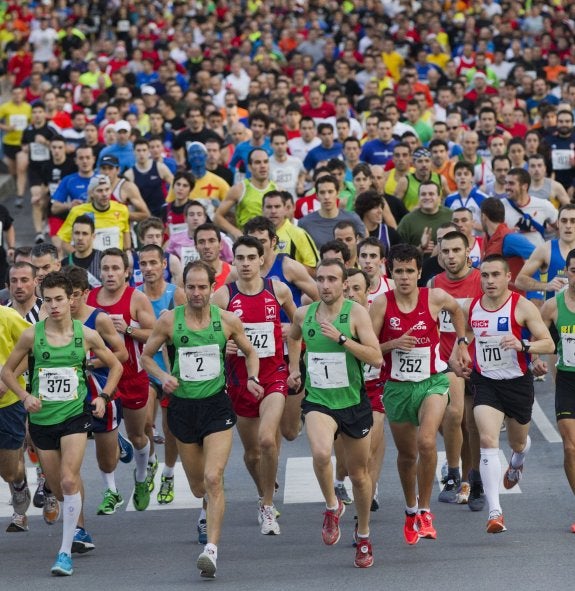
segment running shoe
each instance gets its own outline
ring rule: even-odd
[[[513,468],[510,463],[504,475],[503,484],[505,489],[511,489],[521,480],[523,471],[523,465],[517,468]]]
[[[206,578],[215,578],[216,568],[216,560],[215,556],[213,552],[207,549],[205,549],[199,556],[197,562],[197,567],[200,571],[200,576]]]
[[[43,516],[44,520],[48,525],[52,525],[57,522],[60,514],[60,506],[59,502],[53,494],[45,495],[45,500],[43,508]]]
[[[355,524],[354,525],[353,538],[352,543],[353,547],[357,547],[358,541],[359,541],[358,530],[358,517],[354,515],[354,520]]]
[[[457,492],[459,488],[460,484],[460,480],[448,476],[442,482],[444,486],[438,497],[438,501],[445,503],[455,503],[457,499]]]
[[[120,462],[127,464],[131,462],[133,458],[134,453],[134,449],[132,443],[128,439],[123,436],[118,429],[118,443],[120,451]]]
[[[44,508],[45,498],[46,495],[44,489],[46,480],[45,479],[45,475],[39,470],[37,482],[37,487],[33,497],[33,505],[37,508]]]
[[[263,520],[263,503],[262,498],[258,498],[258,523],[261,527]],[[281,516],[281,512],[274,506],[276,505],[272,505],[274,512],[275,517],[277,520]]]
[[[373,558],[372,547],[369,538],[358,538],[358,543],[356,547],[356,553],[354,562],[354,566],[358,568],[370,568],[373,564]]]
[[[372,499],[370,509],[371,512],[375,512],[379,510],[380,506],[378,501],[378,497],[379,496],[375,495],[374,496]]]
[[[470,491],[470,485],[466,482],[462,482],[457,493],[456,500],[457,504],[467,504],[469,499]]]
[[[40,244],[45,242],[46,241],[45,236],[43,232],[38,232],[35,237],[34,242],[36,244]]]
[[[406,512],[405,515],[406,515],[404,527],[404,537],[406,541],[409,545],[415,545],[419,540],[419,536],[417,528],[417,513],[411,514]]]
[[[15,513],[13,513],[11,521],[6,530],[7,533],[25,532],[29,530],[28,523],[28,519],[26,515]]]
[[[147,469],[146,484],[147,482],[149,493],[153,492],[155,485],[154,479],[158,469],[159,463],[156,455],[154,462],[148,462]]]
[[[139,482],[135,480],[135,470],[134,475],[135,486],[133,496],[133,504],[136,510],[140,511],[144,511],[148,507],[150,500],[150,491],[147,477],[143,482]]]
[[[207,523],[206,519],[200,519],[197,524],[198,540],[198,544],[206,545],[208,542],[207,527]]]
[[[9,483],[9,487],[12,495],[11,499],[11,503],[16,514],[24,515],[29,507],[31,502],[31,497],[27,482],[25,479],[24,487],[20,490],[18,490],[14,487],[13,483]]]
[[[83,554],[93,550],[95,546],[91,537],[84,528],[80,527],[76,527],[71,551],[74,553]]]
[[[263,506],[262,516],[261,533],[264,535],[280,535],[280,527],[276,519],[274,510],[273,506]]]
[[[97,515],[110,515],[115,513],[118,507],[122,506],[124,502],[123,497],[117,492],[108,489],[104,492],[103,499],[97,510]]]
[[[341,534],[339,523],[340,518],[345,512],[345,506],[342,501],[338,499],[338,509],[332,510],[327,509],[324,513],[324,519],[322,529],[322,536],[323,542],[327,545],[334,545],[339,541]]]
[[[168,504],[174,502],[174,478],[161,475],[161,485],[158,493],[157,498],[159,504]]]
[[[339,484],[334,487],[335,494],[338,500],[340,501],[345,505],[349,505],[353,502],[348,493],[344,484]]]
[[[55,562],[51,569],[51,574],[57,576],[71,576],[73,573],[73,568],[71,556],[63,552],[58,554]]]
[[[19,209],[22,209],[24,205],[24,200],[22,196],[18,195],[15,198],[15,207]]]
[[[503,515],[500,511],[495,510],[490,512],[489,517],[486,528],[487,533],[492,533],[494,534],[504,532],[506,531]]]
[[[433,525],[433,517],[432,513],[426,511],[418,514],[417,519],[417,524],[418,534],[420,538],[436,539],[437,533]]]
[[[154,427],[153,432],[153,440],[155,444],[161,445],[165,444],[165,439]]]
[[[468,501],[468,506],[471,511],[482,511],[485,505],[485,500],[482,482],[480,478],[474,478],[471,470],[468,476],[470,487],[470,491]]]
[[[441,477],[442,481],[446,480],[448,475],[448,464],[447,460],[445,460],[441,468]]]
[[[575,534],[575,524],[574,522],[571,526],[571,532]]]

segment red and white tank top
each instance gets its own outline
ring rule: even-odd
[[[475,338],[472,344],[474,369],[485,377],[493,379],[510,379],[522,376],[527,372],[529,362],[527,354],[513,350],[504,350],[500,345],[501,339],[510,333],[521,340],[522,336],[522,328],[517,322],[515,316],[516,305],[521,295],[512,291],[510,296],[502,306],[496,310],[487,310],[482,306],[481,297],[475,298],[471,304],[469,314],[469,324],[473,331]]]
[[[377,297],[392,290],[392,289],[386,276],[381,276],[378,287],[375,291],[369,291],[367,298],[368,306],[370,306],[375,299]]]
[[[120,299],[115,303],[111,305],[104,305],[98,301],[98,294],[102,288],[98,287],[90,291],[87,300],[87,304],[94,307],[102,309],[112,317],[121,317],[125,321],[127,325],[135,328],[139,328],[140,324],[131,317],[130,307],[132,295],[136,289],[127,285]],[[123,340],[129,356],[128,360],[123,365],[123,374],[120,382],[124,383],[135,379],[139,379],[147,376],[140,363],[140,358],[143,347],[143,345],[127,334],[119,334]]]
[[[418,382],[425,380],[434,374],[443,372],[447,367],[446,363],[441,360],[439,349],[439,333],[436,319],[431,314],[428,301],[429,289],[420,287],[417,304],[413,310],[407,313],[400,310],[395,297],[395,292],[391,291],[386,294],[387,306],[379,339],[380,343],[396,339],[400,337],[411,329],[410,335],[417,339],[417,344],[411,351],[404,351],[395,348],[384,356],[384,367],[382,371],[383,380]]]
[[[287,367],[284,359],[281,322],[280,317],[281,308],[274,291],[272,280],[264,279],[264,286],[260,293],[253,295],[247,295],[240,292],[236,282],[228,284],[230,297],[227,309],[242,321],[246,335],[257,352],[260,360],[259,380],[264,384],[287,378]],[[227,381],[228,385],[239,386],[245,386],[248,377],[245,358],[239,350],[237,355],[231,355],[226,357]]]
[[[481,284],[481,273],[476,269],[471,269],[469,273],[462,279],[453,281],[448,278],[445,272],[443,272],[433,278],[432,283],[433,287],[442,289],[455,298],[460,306],[466,299],[479,297],[482,295]],[[439,314],[440,346],[440,351],[441,357],[444,361],[448,361],[454,346],[456,337],[455,329],[451,321],[450,313],[445,310],[441,310]]]

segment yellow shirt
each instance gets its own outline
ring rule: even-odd
[[[427,56],[427,61],[432,64],[437,66],[443,70],[444,70],[447,64],[451,59],[451,57],[443,52],[438,54],[431,54]]]
[[[382,53],[382,58],[389,72],[393,78],[397,82],[400,78],[400,71],[404,64],[404,60],[402,56],[397,52],[394,51],[390,53]]]
[[[3,139],[3,143],[9,146],[21,146],[23,132],[30,123],[32,110],[31,105],[25,102],[17,105],[11,101],[0,105],[0,120],[3,120],[5,124],[13,127],[15,131],[6,132]]]
[[[21,335],[21,334],[32,325],[22,318],[14,309],[3,306],[0,306],[0,335],[3,335],[0,339],[0,367],[4,365],[10,354],[14,348]],[[13,391],[8,390],[4,396],[0,397],[0,408],[5,408],[19,401],[18,397]],[[21,387],[25,389],[25,383],[24,379],[21,375],[18,380]]]
[[[103,212],[96,210],[92,203],[88,203],[75,206],[71,209],[64,223],[57,234],[60,239],[67,243],[71,243],[72,239],[72,227],[76,218],[84,214],[88,214],[92,216],[95,222],[96,236],[94,243],[94,248],[101,250],[108,248],[115,247],[122,249],[124,248],[124,234],[130,231],[128,208],[124,205],[115,201],[111,201],[109,209]]]
[[[207,170],[205,175],[196,181],[194,187],[190,193],[189,199],[194,200],[216,200],[223,201],[227,195],[230,188],[229,184],[224,179]],[[172,186],[170,188],[166,200],[167,203],[175,201],[175,197]]]
[[[316,246],[313,240],[307,232],[301,228],[293,225],[289,220],[285,220],[281,227],[276,229],[277,239],[277,252],[286,254],[292,258],[306,266],[315,268],[319,260],[319,254]]]

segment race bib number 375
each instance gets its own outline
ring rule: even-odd
[[[79,382],[76,369],[68,367],[63,367],[59,368],[39,368],[38,372],[39,380],[39,396],[40,400],[56,402],[66,402],[74,400],[78,398],[78,388]]]

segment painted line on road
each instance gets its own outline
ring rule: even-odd
[[[313,503],[325,502],[324,498],[314,472],[313,467],[313,457],[295,457],[293,458],[288,458],[286,463],[283,504],[290,504]],[[351,482],[349,478],[345,478],[345,485],[349,495],[353,500],[353,494]],[[332,456],[332,463],[335,472],[335,458]]]
[[[536,398],[535,399],[532,412],[532,420],[533,422],[548,442],[555,443],[561,443],[562,441],[561,437],[551,421],[547,417]]]
[[[500,448],[499,455],[502,469],[500,482],[499,485],[499,494],[518,494],[522,492],[519,485],[517,485],[511,489],[505,489],[503,485],[503,476],[509,464],[509,461],[502,450]],[[441,491],[442,485],[441,468],[446,459],[446,455],[444,451],[438,451],[437,453],[438,459],[436,469],[436,476]]]

